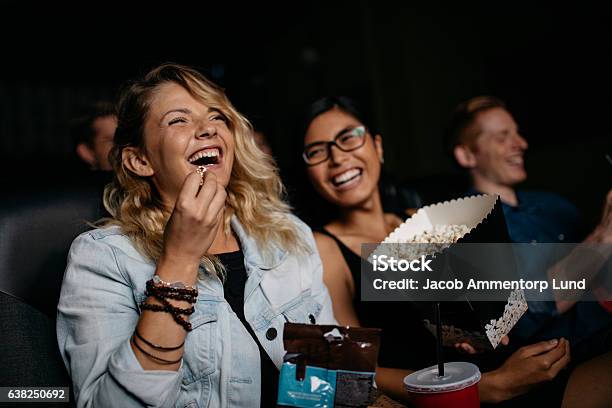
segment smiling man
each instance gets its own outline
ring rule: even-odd
[[[509,234],[512,241],[518,243],[541,242],[553,243],[558,242],[579,242],[579,215],[577,210],[570,202],[555,194],[547,192],[532,192],[518,191],[514,188],[527,178],[524,156],[529,144],[519,132],[519,127],[503,101],[491,96],[479,96],[460,104],[453,113],[447,131],[448,148],[457,163],[469,172],[472,183],[471,193],[500,194]]]
[[[500,194],[510,240],[515,243],[543,243],[580,242],[582,238],[578,211],[570,202],[553,193],[536,191],[517,191],[516,186],[527,179],[524,156],[529,144],[520,134],[518,125],[503,101],[489,96],[479,96],[460,104],[453,113],[447,129],[447,147],[457,163],[469,173],[472,183],[469,194],[479,193]],[[572,360],[581,361],[605,352],[609,349],[608,340],[612,334],[612,315],[608,313],[596,302],[577,302],[570,310],[558,309],[554,301],[529,301],[529,310],[519,321],[512,331],[514,341],[532,342],[546,339],[564,337],[570,341],[572,348]],[[519,269],[522,278],[533,280],[547,279],[546,256],[537,259],[524,259],[521,265],[530,265]]]

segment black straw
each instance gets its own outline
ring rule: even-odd
[[[440,313],[440,303],[436,301],[435,306],[436,333],[436,350],[438,366],[438,376],[443,378],[444,374],[444,363],[443,359],[442,336],[442,327]]]

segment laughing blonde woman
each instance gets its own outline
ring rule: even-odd
[[[238,407],[273,406],[276,400],[278,372],[284,353],[282,341],[284,322],[334,324],[329,294],[322,282],[322,269],[310,229],[292,215],[281,198],[283,187],[271,158],[260,151],[251,138],[251,125],[231,104],[222,90],[196,71],[188,67],[166,64],[152,70],[142,79],[126,86],[118,105],[118,126],[110,159],[116,178],[105,190],[104,203],[112,218],[100,223],[98,228],[78,236],[71,247],[58,308],[58,339],[63,358],[72,378],[77,406],[106,407]]]

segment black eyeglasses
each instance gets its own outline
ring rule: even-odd
[[[342,132],[335,137],[333,141],[325,142],[323,141],[315,142],[305,146],[303,153],[303,160],[310,166],[315,165],[323,162],[329,159],[331,152],[331,147],[335,146],[342,151],[347,152],[355,150],[363,146],[365,142],[366,128],[363,126],[359,126],[352,129]]]

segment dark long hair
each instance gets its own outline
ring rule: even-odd
[[[378,132],[371,120],[371,118],[356,100],[345,96],[325,96],[315,101],[309,105],[305,111],[302,122],[302,126],[300,130],[300,134],[303,138],[308,128],[314,119],[320,115],[336,108],[339,109],[352,116],[364,125],[369,131],[372,136],[376,135]]]

